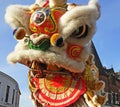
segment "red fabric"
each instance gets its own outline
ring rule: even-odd
[[[80,96],[84,94],[86,90],[86,85],[84,79],[74,80],[71,76],[71,78],[67,80],[67,77],[63,76],[59,74],[54,76],[50,79],[49,77],[47,78],[37,79],[39,78],[33,78],[32,81],[35,85],[37,89],[38,90],[34,93],[34,97],[38,100],[38,102],[47,107],[64,107],[68,106],[73,103],[77,101],[75,100],[78,100]],[[65,90],[61,92],[57,92],[61,87],[65,87]],[[69,83],[69,85],[65,85],[68,81]],[[68,95],[63,95],[66,94],[69,93]],[[56,97],[52,97],[52,95],[54,96]],[[54,89],[55,91],[51,90]],[[60,96],[60,98],[57,97]],[[47,79],[49,78],[50,80]]]

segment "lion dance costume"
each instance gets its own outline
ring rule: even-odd
[[[89,3],[86,5],[80,5],[72,3],[73,4],[69,3],[65,0],[36,0],[35,3],[29,6],[17,5],[13,5],[9,6],[6,10],[5,19],[7,23],[11,26],[13,30],[13,34],[15,38],[18,42],[16,46],[14,51],[9,54],[7,58],[9,62],[14,63],[20,63],[26,65],[29,69],[28,74],[29,88],[31,92],[31,99],[33,100],[36,107],[67,107],[65,106],[72,107],[102,107],[105,103],[107,97],[106,94],[103,94],[102,91],[105,85],[103,81],[99,80],[99,72],[97,68],[94,63],[94,55],[91,54],[91,40],[95,32],[96,26],[96,22],[100,15],[100,9],[99,4],[97,0],[89,0]]]

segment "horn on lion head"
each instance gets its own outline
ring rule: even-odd
[[[36,5],[37,3],[40,7],[44,7],[44,5],[48,5],[49,3],[49,7],[52,8],[58,7],[67,8],[67,0],[36,0],[35,3]]]
[[[66,7],[67,5],[67,0],[49,0],[49,4],[50,8],[59,7]]]

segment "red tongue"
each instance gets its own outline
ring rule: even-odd
[[[50,71],[59,71],[60,69],[55,65],[47,65],[47,70]]]

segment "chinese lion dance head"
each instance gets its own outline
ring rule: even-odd
[[[43,107],[41,106],[50,107],[63,107],[67,106],[71,107],[75,106],[76,107],[101,107],[105,103],[106,99],[106,95],[100,93],[104,88],[104,82],[99,80],[99,76],[98,70],[94,63],[93,58],[91,51],[91,40],[95,32],[96,28],[96,22],[100,15],[100,9],[99,4],[97,0],[89,0],[89,3],[86,5],[80,5],[73,3],[69,3],[65,0],[36,0],[35,3],[29,6],[17,5],[12,5],[8,7],[6,11],[5,18],[6,22],[14,29],[13,33],[15,38],[18,42],[13,52],[10,53],[7,58],[9,62],[14,63],[20,63],[25,65],[29,67],[28,77],[29,83],[29,88],[31,92],[31,97],[34,102],[36,107]]]

